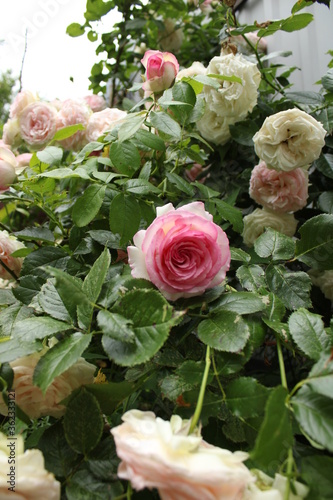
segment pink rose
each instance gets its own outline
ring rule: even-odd
[[[306,172],[300,168],[295,169],[289,172],[283,171],[278,171],[267,168],[266,163],[262,160],[253,170],[251,175],[249,192],[251,197],[259,204],[276,212],[284,213],[289,212],[296,212],[305,206],[308,198],[308,176]]]
[[[17,167],[17,161],[14,154],[8,149],[0,146],[0,191],[4,191],[8,189],[8,188],[14,181],[16,177],[16,172],[15,168]]]
[[[37,96],[31,92],[29,91],[20,91],[16,96],[13,102],[10,107],[10,118],[19,118],[19,117],[26,106],[35,102],[39,100]]]
[[[243,498],[248,486],[253,483],[255,479],[247,468],[242,462],[247,458],[247,454],[239,451],[233,452],[213,446],[203,441],[198,431],[188,435],[188,422],[184,421],[177,415],[172,416],[170,422],[157,417],[151,412],[144,412],[137,410],[130,410],[121,417],[124,423],[110,430],[115,439],[117,454],[121,460],[118,472],[119,478],[129,480],[136,490],[157,488],[161,500],[187,500],[191,499],[222,500],[238,500]]]
[[[19,121],[20,133],[23,140],[31,146],[39,148],[44,146],[54,137],[56,130],[56,109],[44,102],[38,101],[32,103],[25,107],[20,115]]]
[[[140,230],[134,237],[134,246],[128,246],[129,263],[132,270],[132,276],[136,278],[143,278],[151,281],[168,300],[176,300],[181,297],[188,297],[200,295],[207,289],[220,284],[224,279],[230,265],[230,254],[228,238],[222,229],[214,223],[212,215],[205,211],[203,202],[194,202],[175,209],[171,203],[157,209],[157,216],[147,230]]]
[[[29,166],[31,158],[33,157],[32,153],[23,153],[17,156],[16,157],[17,165],[16,172],[19,173],[23,171],[27,166]]]
[[[48,415],[59,418],[65,414],[66,407],[59,402],[70,395],[73,390],[83,385],[89,384],[94,382],[94,378],[95,366],[81,358],[67,370],[54,379],[44,395],[39,387],[33,384],[33,376],[35,368],[44,351],[14,360],[10,364],[14,374],[13,388],[16,394],[16,402],[25,413],[31,418],[37,418]],[[0,413],[6,415],[8,409],[0,395]]]
[[[89,106],[94,113],[97,112],[101,111],[107,107],[107,104],[104,97],[100,95],[98,95],[92,94],[94,95],[89,95],[84,97],[84,99],[85,103]]]
[[[0,232],[0,278],[7,280],[12,280],[13,277],[1,264],[2,261],[16,276],[19,276],[23,262],[23,258],[12,257],[11,254],[17,250],[25,247],[23,243],[19,242],[15,236],[9,234],[5,229]]]
[[[70,125],[81,124],[85,127],[87,126],[89,118],[92,112],[86,104],[77,100],[69,99],[63,102],[62,107],[58,113],[56,125],[57,130],[59,130]],[[75,134],[68,138],[61,141],[59,141],[61,146],[66,149],[77,151],[87,143],[85,134],[85,130],[78,130]]]
[[[107,108],[103,110],[92,114],[89,119],[86,131],[86,137],[89,142],[96,141],[105,131],[113,129],[117,125],[123,122],[123,121],[128,114],[124,111],[120,110],[116,108]]]
[[[143,85],[143,90],[150,92],[161,92],[171,86],[179,70],[179,64],[175,56],[168,52],[162,52],[155,50],[146,51],[142,60],[141,61],[146,70],[146,80]]]

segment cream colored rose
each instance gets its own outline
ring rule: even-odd
[[[87,126],[90,115],[93,113],[87,104],[78,100],[68,99],[62,103],[62,106],[57,116],[56,126],[57,130],[60,130],[71,125],[81,124],[85,127]],[[83,147],[87,142],[85,130],[80,130],[66,139],[59,141],[61,146],[66,149],[76,151]]]
[[[176,415],[172,416],[170,422],[157,417],[151,412],[142,412],[138,410],[131,410],[123,415],[123,424],[111,430],[115,440],[118,456],[122,460],[117,473],[120,478],[129,480],[136,490],[157,488],[162,500],[214,499],[233,500],[242,498],[247,487],[254,479],[250,472],[242,462],[247,458],[247,454],[242,452],[233,452],[210,445],[204,441],[198,432],[188,435],[189,424]]]
[[[22,142],[22,141],[19,124],[17,117],[12,119],[9,119],[5,124],[3,128],[3,140],[5,144],[14,148],[18,147]]]
[[[13,102],[10,107],[10,118],[19,118],[24,108],[30,104],[35,102],[39,100],[38,96],[30,91],[20,91],[16,96]]]
[[[61,486],[54,476],[45,469],[44,458],[42,452],[36,449],[32,449],[24,451],[24,445],[22,436],[6,436],[0,432],[0,500],[60,500],[61,492]]]
[[[236,120],[218,114],[212,109],[211,109],[206,105],[205,111],[203,116],[198,120],[196,124],[199,131],[202,136],[207,140],[217,145],[223,145],[227,143],[231,136],[229,129],[229,125],[234,124]]]
[[[228,54],[223,56],[216,56],[211,60],[207,69],[207,75],[213,74],[230,77],[235,76],[241,79],[242,83],[227,81],[221,81],[220,88],[217,90],[209,86],[204,86],[203,92],[208,108],[221,116],[231,118],[237,121],[244,119],[257,103],[257,97],[261,76],[260,72],[255,64],[249,61],[240,54]]]
[[[320,271],[311,269],[308,273],[310,277],[312,282],[315,286],[319,287],[326,298],[332,302],[333,302],[333,270]]]
[[[16,237],[9,234],[6,230],[0,231],[0,278],[7,280],[13,280],[13,276],[7,270],[4,266],[1,265],[1,261],[9,269],[18,277],[20,273],[22,266],[23,262],[23,258],[13,257],[12,258],[11,254],[20,249],[25,248],[24,244],[18,241]]]
[[[86,130],[86,138],[88,142],[96,141],[101,136],[108,130],[112,130],[116,126],[123,122],[127,115],[125,111],[120,110],[116,108],[107,108],[101,111],[93,113],[89,118]]]
[[[291,237],[295,234],[298,223],[293,214],[272,212],[266,209],[259,209],[259,208],[243,218],[244,225],[243,234],[242,234],[244,243],[248,246],[252,246],[257,238],[264,232],[265,228],[271,228],[281,233]]]
[[[35,368],[40,358],[44,351],[20,358],[10,363],[14,373],[13,388],[16,394],[16,402],[25,413],[31,418],[37,418],[48,415],[59,418],[65,413],[66,407],[60,404],[61,401],[71,394],[73,390],[83,385],[93,383],[94,379],[95,366],[81,358],[71,367],[53,380],[52,384],[48,388],[44,396],[41,389],[33,384],[33,376]],[[0,414],[7,415],[7,407],[0,395]]]
[[[305,112],[295,108],[277,113],[266,118],[260,130],[254,135],[253,140],[256,153],[260,159],[265,161],[268,167],[278,170],[290,171],[299,167],[308,168],[311,163],[318,158],[325,143],[325,139],[326,132],[321,123]]]
[[[168,18],[164,20],[164,25],[165,29],[159,32],[159,44],[162,50],[164,51],[177,52],[180,48],[183,42],[184,36],[182,29],[176,29],[176,23],[171,19]]]
[[[288,478],[277,473],[274,478],[272,478],[261,471],[256,469],[251,471],[257,480],[255,484],[251,483],[244,497],[244,500],[284,500]],[[296,493],[290,490],[288,498],[290,500],[301,500],[307,497],[309,489],[306,485],[294,480],[292,483]]]
[[[189,68],[185,68],[180,71],[179,72],[176,77],[176,81],[180,81],[182,78],[187,77],[192,77],[198,75],[202,75],[206,74],[206,69],[204,65],[200,62],[196,61],[192,63],[192,64]]]

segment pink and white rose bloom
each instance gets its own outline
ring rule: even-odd
[[[73,390],[84,385],[94,383],[94,374],[96,367],[88,362],[83,358],[79,358],[77,362],[59,376],[55,378],[44,395],[40,388],[33,384],[33,376],[35,368],[44,351],[13,360],[10,364],[14,374],[13,388],[16,394],[16,402],[25,413],[31,418],[37,418],[48,415],[59,418],[65,414],[66,407],[59,403],[64,399],[71,394]],[[7,407],[0,395],[0,413],[6,415],[7,411]]]
[[[17,240],[15,236],[9,234],[5,229],[0,232],[0,278],[7,280],[13,280],[13,276],[1,265],[1,261],[18,277],[20,273],[22,266],[23,262],[23,258],[16,257],[12,257],[11,254],[20,249],[25,248],[24,244]]]
[[[320,155],[325,142],[325,138],[326,132],[321,123],[304,111],[294,108],[274,114],[266,118],[260,130],[254,135],[253,140],[256,153],[260,159],[266,162],[267,167],[278,170],[289,171],[299,168],[308,168],[313,161],[317,159]]]
[[[14,154],[8,149],[0,146],[0,192],[7,190],[9,186],[13,183],[16,177],[17,160]]]
[[[93,113],[89,118],[86,130],[86,138],[88,142],[96,141],[100,137],[108,130],[112,130],[116,126],[120,124],[126,119],[127,113],[117,108],[107,108],[101,111]]]
[[[188,297],[200,295],[206,290],[218,285],[223,281],[230,266],[230,252],[228,238],[222,229],[214,223],[212,215],[205,211],[203,202],[194,202],[175,209],[171,203],[157,209],[157,216],[147,230],[140,230],[134,237],[134,246],[128,246],[129,263],[133,277],[146,279],[152,282],[168,300],[174,301],[181,297]]]
[[[40,101],[36,101],[25,107],[21,113],[19,119],[19,126],[22,139],[29,145],[34,148],[40,148],[46,145],[54,137],[56,130],[56,123],[57,113],[55,108],[47,103]]]
[[[92,112],[87,104],[78,100],[68,99],[63,102],[60,110],[58,113],[56,123],[56,129],[60,130],[71,125],[82,124],[86,128]],[[69,137],[58,142],[64,149],[76,151],[83,147],[87,142],[85,129],[76,131],[76,133]]]
[[[150,93],[155,92],[159,93],[171,87],[179,71],[179,64],[176,58],[172,53],[166,52],[162,52],[155,50],[147,50],[141,60],[141,62],[146,70],[145,77],[146,75],[146,80],[142,86],[144,90]]]
[[[15,471],[13,485],[10,484],[10,464],[9,460],[10,456],[9,438],[4,434],[0,432],[0,496],[1,500],[60,500],[61,494],[61,484],[55,479],[54,475],[45,469],[45,464],[43,455],[41,451],[37,449],[31,449],[24,451],[24,443],[21,435],[15,436]],[[13,490],[8,489],[13,486]]]
[[[274,211],[282,213],[291,212],[295,212],[301,209],[306,205],[308,196],[308,176],[307,172],[300,168],[295,169],[289,172],[275,170],[267,168],[266,164],[262,160],[253,170],[251,176],[249,193],[252,199],[264,207]]]
[[[243,234],[242,234],[244,243],[248,246],[251,247],[259,236],[265,232],[265,228],[271,228],[290,237],[294,236],[296,231],[298,222],[295,218],[293,214],[285,213],[277,213],[264,208],[260,209],[258,208],[248,215],[244,217],[243,221],[244,223]]]
[[[85,102],[91,109],[94,113],[97,112],[101,111],[107,107],[107,104],[105,100],[104,96],[92,94],[93,95],[88,95],[83,98]]]
[[[122,416],[123,423],[119,426],[110,430],[115,439],[117,454],[121,460],[118,470],[118,476],[122,479],[129,480],[136,490],[157,488],[162,500],[183,500],[196,499],[225,500],[238,500],[243,498],[243,494],[251,483],[255,480],[243,462],[248,457],[246,453],[239,451],[234,452],[216,447],[206,443],[198,432],[188,435],[189,425],[178,416],[173,414],[170,421],[164,421],[151,412],[144,412],[137,410],[130,410]]]
[[[33,103],[39,100],[38,96],[33,93],[30,91],[25,90],[18,93],[10,107],[10,118],[19,118],[24,108]]]

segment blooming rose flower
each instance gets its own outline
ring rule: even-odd
[[[125,111],[120,110],[116,108],[107,108],[101,111],[93,113],[89,118],[86,130],[86,138],[88,142],[96,141],[102,134],[108,130],[112,130],[114,127],[123,122],[127,115]]]
[[[31,146],[37,148],[42,147],[54,137],[56,129],[56,118],[57,114],[55,108],[45,102],[37,101],[30,104],[24,108],[20,115],[19,121],[20,133],[23,140]]]
[[[199,131],[202,136],[207,140],[217,145],[222,145],[226,144],[231,137],[229,126],[236,122],[236,118],[226,117],[222,115],[218,114],[206,104],[206,108],[204,113],[202,117],[198,120],[196,124]]]
[[[23,262],[23,258],[12,257],[11,254],[17,250],[25,247],[23,243],[19,242],[15,236],[9,234],[5,229],[0,232],[0,278],[7,280],[7,279],[12,281],[13,277],[1,264],[2,261],[16,276],[19,276]]]
[[[25,413],[31,418],[37,418],[48,415],[59,418],[65,413],[66,407],[60,404],[61,401],[70,395],[73,390],[83,385],[89,384],[94,382],[94,373],[96,367],[85,360],[81,358],[67,370],[54,379],[44,395],[39,387],[33,384],[33,376],[35,368],[44,351],[42,351],[14,360],[10,364],[14,374],[13,388],[16,394],[16,402]],[[0,395],[0,413],[7,414],[7,407]]]
[[[129,263],[132,270],[132,276],[136,278],[143,278],[151,281],[168,300],[175,300],[181,297],[189,297],[202,294],[206,289],[214,287],[223,281],[230,265],[230,254],[228,238],[222,229],[214,223],[212,215],[205,211],[203,202],[194,202],[175,209],[171,203],[157,209],[157,216],[147,230],[140,230],[134,237],[134,246],[128,247]]]
[[[3,136],[2,138],[5,144],[12,147],[18,147],[22,142],[21,134],[20,131],[19,122],[17,118],[12,118],[14,119],[9,119],[5,124],[3,128]]]
[[[326,298],[332,302],[333,302],[333,270],[329,270],[321,271],[312,269],[308,271],[308,273],[312,282],[315,286],[319,287]]]
[[[11,448],[10,444],[12,440],[4,434],[0,432],[0,496],[1,500],[60,500],[61,494],[61,484],[55,478],[53,474],[48,472],[45,468],[44,458],[42,452],[36,449],[31,449],[24,451],[24,445],[22,435],[15,436],[15,450]],[[15,473],[11,479],[10,458],[10,451],[15,451]],[[15,488],[12,490],[8,489],[11,487]]]
[[[249,193],[251,197],[259,204],[274,211],[282,213],[287,212],[294,212],[299,210],[305,206],[308,198],[308,174],[301,168],[295,169],[291,172],[279,171],[267,168],[266,164],[262,160],[253,170],[251,176]]]
[[[182,29],[175,29],[175,22],[171,19],[166,18],[164,21],[165,30],[159,32],[159,44],[163,51],[168,51],[177,52],[180,48],[183,42],[184,36]]]
[[[17,162],[16,172],[18,173],[22,172],[29,164],[32,157],[32,153],[23,153],[15,157]]]
[[[231,53],[229,54],[215,57],[211,60],[207,69],[207,75],[214,74],[225,76],[235,76],[241,79],[242,83],[226,81],[222,81],[219,89],[217,90],[212,87],[205,85],[203,91],[208,109],[215,111],[218,115],[231,118],[238,122],[246,117],[248,113],[252,111],[257,102],[257,93],[260,82],[261,76],[256,64],[249,61],[240,54],[235,55]]]
[[[200,62],[196,61],[192,63],[192,65],[188,68],[186,68],[179,71],[176,77],[176,80],[179,81],[183,78],[186,77],[192,77],[197,75],[206,74],[206,69],[204,65]]]
[[[19,118],[24,108],[33,103],[39,100],[38,96],[34,94],[30,91],[20,91],[16,96],[13,102],[10,107],[10,118]]]
[[[244,243],[248,246],[252,246],[257,238],[263,233],[266,227],[272,228],[281,233],[291,237],[295,234],[297,226],[297,221],[293,214],[283,213],[277,213],[264,208],[263,210],[258,208],[248,215],[243,218],[244,225],[243,234],[242,234]]]
[[[56,126],[57,130],[59,130],[70,125],[81,124],[85,127],[87,126],[89,118],[92,112],[86,104],[77,100],[69,99],[63,102],[62,107],[58,113],[57,117]],[[85,130],[80,130],[71,136],[59,142],[63,148],[76,151],[82,147],[87,143],[85,132]]]
[[[141,60],[141,62],[146,70],[146,80],[143,84],[143,90],[150,92],[161,92],[171,86],[179,70],[179,64],[175,56],[168,52],[162,52],[155,50],[147,50]]]
[[[210,445],[204,441],[198,432],[188,435],[188,424],[176,415],[172,416],[170,422],[157,417],[151,412],[142,412],[138,410],[130,410],[122,416],[124,423],[110,430],[115,440],[117,453],[121,461],[118,471],[119,478],[129,480],[136,490],[157,488],[162,500],[186,500],[190,499],[233,500],[241,499],[247,487],[254,479],[250,472],[242,462],[247,458],[247,454],[239,451],[233,452]]]
[[[251,483],[245,496],[244,500],[284,500],[288,478],[277,473],[274,478],[272,478],[261,471],[256,469],[251,470],[251,472],[257,479],[257,483]],[[289,490],[289,500],[301,500],[307,496],[309,489],[306,485],[294,480],[293,485],[295,492]]]
[[[107,107],[107,104],[105,100],[104,96],[98,95],[92,94],[94,95],[89,95],[84,97],[84,99],[85,103],[89,106],[94,113],[97,112],[101,111]]]
[[[16,177],[16,172],[15,168],[17,167],[17,161],[14,154],[10,150],[6,148],[0,147],[0,191],[4,191],[8,189],[8,188],[14,181]]]
[[[255,150],[260,159],[266,162],[268,167],[278,170],[290,171],[300,167],[307,167],[320,156],[323,147],[325,143],[325,136],[326,132],[321,123],[305,112],[295,108],[277,113],[266,118],[260,130],[254,135],[253,139]]]

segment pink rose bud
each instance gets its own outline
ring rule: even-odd
[[[17,161],[14,154],[10,150],[6,148],[0,147],[0,191],[4,191],[8,189],[8,188],[14,181],[16,177],[16,172],[15,168],[17,165]]]
[[[220,284],[224,279],[230,265],[230,252],[228,238],[222,229],[214,223],[212,215],[205,211],[204,204],[200,202],[194,202],[175,209],[171,203],[157,209],[157,216],[147,230],[140,230],[134,237],[134,246],[128,246],[129,262],[133,277],[146,279],[152,282],[168,300],[176,300],[181,297],[188,297],[201,295],[204,291]]]
[[[179,64],[175,56],[168,52],[162,52],[155,50],[146,51],[142,60],[141,61],[146,70],[146,80],[143,85],[143,90],[151,92],[161,92],[167,89],[171,86],[177,75],[179,70]]]

